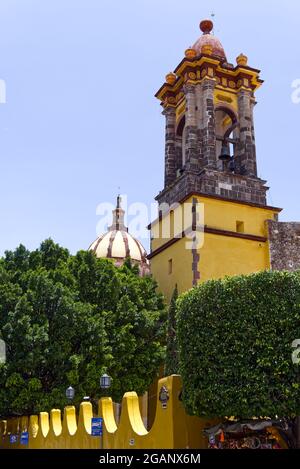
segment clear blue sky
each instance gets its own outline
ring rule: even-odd
[[[96,236],[96,206],[103,201],[114,202],[119,185],[130,201],[151,203],[163,184],[164,140],[164,122],[159,104],[153,96],[164,80],[165,74],[174,69],[183,57],[185,51],[199,36],[199,21],[215,12],[215,33],[221,40],[231,63],[241,51],[248,55],[250,65],[261,69],[265,84],[257,94],[256,129],[259,173],[270,185],[269,204],[285,207],[281,220],[299,220],[300,170],[299,132],[300,106],[291,102],[291,82],[300,77],[299,47],[300,3],[294,0],[241,2],[234,0],[223,1],[171,0],[0,0],[0,78],[6,81],[8,103],[0,105],[0,155],[1,167],[0,190],[0,254],[22,243],[31,249],[36,248],[44,238],[51,237],[74,252],[89,245]]]

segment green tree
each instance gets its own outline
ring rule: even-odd
[[[178,374],[179,370],[178,355],[178,350],[176,332],[176,302],[178,298],[178,289],[176,284],[170,303],[168,313],[168,322],[166,356],[165,374],[168,376],[174,374]]]
[[[140,278],[130,262],[118,269],[109,260],[97,259],[93,253],[81,251],[74,256],[50,240],[46,240],[38,250],[31,252],[21,246],[13,252],[7,252],[0,262],[0,335],[7,343],[7,362],[0,366],[0,415],[27,414],[66,405],[65,390],[71,384],[76,390],[75,403],[79,402],[85,394],[93,398],[99,397],[99,378],[106,370],[113,378],[111,393],[114,400],[119,400],[126,391],[134,389],[141,393],[145,391],[157,373],[164,356],[164,329],[165,311],[162,297],[156,293],[156,284],[150,277]]]
[[[300,337],[300,273],[276,272],[263,272],[247,276],[241,276],[206,282],[181,296],[178,302],[178,337],[180,360],[180,369],[184,386],[183,400],[189,412],[199,416],[216,417],[235,416],[239,418],[251,418],[255,416],[284,417],[293,418],[300,414],[300,397],[299,366],[292,361],[292,342]]]

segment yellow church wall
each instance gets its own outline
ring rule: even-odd
[[[191,208],[194,198],[199,204],[202,203],[204,207],[204,224],[209,227],[232,231],[236,232],[236,221],[243,221],[245,228],[244,233],[260,236],[266,236],[265,220],[272,219],[278,214],[279,209],[273,208],[267,208],[244,204],[222,199],[206,197],[190,196],[183,204],[175,204],[170,207],[170,212],[164,216],[162,221],[155,220],[151,225],[151,237],[152,235],[151,246],[153,252],[163,245],[174,236],[179,235],[183,230],[183,228],[188,228],[191,223],[191,217],[186,215]],[[162,233],[167,234],[167,236],[162,236]],[[167,230],[170,225],[170,231]]]
[[[204,246],[198,251],[200,255],[200,260],[198,268],[200,272],[200,281],[208,281],[206,280],[221,278],[227,275],[231,276],[256,272],[269,268],[269,264],[268,247],[267,243],[261,243],[245,239],[233,238],[205,233],[205,237]]]
[[[269,249],[267,238],[266,220],[275,219],[280,209],[269,207],[261,207],[244,203],[238,203],[213,197],[191,196],[182,204],[174,208],[173,212],[164,216],[162,220],[154,222],[151,227],[152,236],[150,260],[152,274],[159,284],[159,289],[169,302],[176,283],[180,293],[193,287],[193,271],[192,266],[193,258],[191,249],[186,249],[187,238],[176,239],[176,233],[180,233],[191,226],[191,216],[186,215],[191,208],[193,201],[197,200],[200,217],[199,224],[205,226],[205,233],[203,233],[203,242],[197,251],[200,256],[200,260],[197,268],[200,274],[200,282],[232,275],[247,274],[270,268]],[[169,232],[169,238],[161,237],[163,224],[165,231],[169,223],[176,226]],[[170,262],[172,262],[172,270],[170,273]],[[177,227],[181,220],[181,229]]]
[[[267,236],[265,222],[268,219],[274,219],[274,216],[278,214],[278,210],[270,208],[263,208],[256,206],[233,202],[228,200],[203,197],[190,197],[187,202],[192,203],[193,198],[196,198],[198,203],[204,203],[204,224],[212,228],[216,228],[236,232],[236,221],[244,221],[244,233],[259,236]]]
[[[155,221],[155,222],[151,224],[151,247],[152,251],[156,250],[162,246],[168,241],[173,238],[176,237],[180,238],[184,227],[188,227],[192,224],[191,211],[191,207],[187,204],[185,209],[182,204],[173,204],[170,208],[168,212],[164,216],[160,222]],[[185,213],[185,210],[189,210],[189,214]]]
[[[177,283],[179,294],[191,288],[193,276],[192,269],[192,257],[191,250],[185,250],[186,238],[181,238],[173,245],[156,256],[151,261],[151,271],[153,276],[158,282],[158,287],[168,300],[170,299],[174,290]],[[169,273],[169,262],[172,261],[172,273]]]
[[[200,282],[224,277],[242,274],[247,274],[263,270],[268,269],[270,265],[269,261],[268,242],[262,243],[254,241],[204,233],[204,244],[202,248],[198,250],[200,257],[198,268],[200,275]],[[193,287],[192,256],[191,250],[185,249],[186,238],[181,239],[151,260],[151,268],[154,278],[158,281],[159,289],[165,296],[168,302],[170,299],[177,283],[179,294]],[[169,262],[172,258],[173,273],[169,274],[168,270]]]

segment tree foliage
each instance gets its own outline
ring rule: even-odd
[[[176,284],[170,303],[168,312],[167,339],[166,354],[165,373],[166,377],[179,372],[178,356],[178,350],[176,332],[176,302],[178,298],[178,290]]]
[[[180,368],[184,385],[184,402],[189,412],[196,415],[213,417],[234,416],[241,418],[250,418],[254,416],[289,417],[300,415],[300,368],[292,360],[292,344],[295,339],[300,339],[300,273],[276,272],[263,272],[247,276],[241,276],[212,281],[202,284],[183,295],[178,302],[178,336],[180,359]]]
[[[22,245],[13,252],[6,252],[5,257],[0,260],[0,337],[5,340],[7,347],[7,363],[0,366],[0,414],[4,415],[32,413],[65,405],[65,390],[71,384],[76,390],[75,404],[84,396],[99,397],[99,378],[104,371],[112,376],[111,396],[119,401],[125,391],[132,390],[142,393],[147,389],[158,370],[164,357],[164,325],[165,311],[162,297],[156,293],[156,283],[149,277],[141,278],[128,260],[122,268],[116,268],[110,260],[98,259],[90,252],[80,251],[74,256],[50,240],[45,240],[37,251],[30,252]]]

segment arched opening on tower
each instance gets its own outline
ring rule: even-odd
[[[238,128],[237,130],[238,122],[237,117],[233,110],[224,106],[220,106],[215,109],[216,140],[216,151],[217,165],[219,170],[224,170],[224,162],[218,159],[222,152],[222,148],[226,147],[229,154],[234,158],[236,155],[236,145],[238,137]]]
[[[176,129],[176,164],[177,176],[181,175],[180,174],[184,169],[186,162],[186,119],[184,115],[179,122]]]

